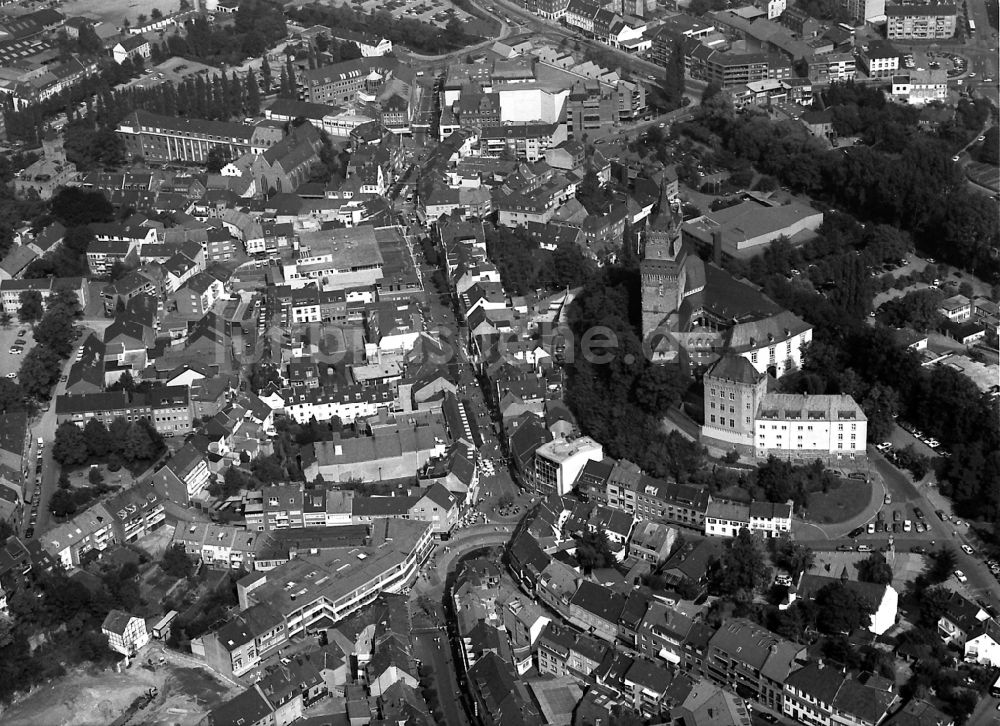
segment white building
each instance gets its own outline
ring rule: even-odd
[[[752,533],[768,538],[784,536],[791,531],[792,507],[790,503],[753,502],[749,505],[741,503],[718,500],[711,500],[708,505],[704,520],[704,532],[706,536],[727,537],[735,537],[741,529],[747,529]]]
[[[892,97],[896,100],[914,105],[923,105],[935,101],[945,101],[947,97],[947,73],[944,69],[930,70],[912,69],[905,74],[896,75],[892,76]]]
[[[779,456],[793,456],[805,458],[819,456],[856,457],[866,455],[867,417],[852,397],[845,395],[809,395],[768,393],[761,400],[755,419],[755,452],[758,457],[766,457],[772,454]]]
[[[785,11],[787,4],[786,0],[768,0],[767,5],[767,16],[769,20],[774,20],[780,17]]]
[[[885,15],[885,0],[841,0],[848,13],[857,24],[863,24],[870,21],[881,20]]]
[[[113,650],[127,656],[132,656],[150,641],[150,635],[147,631],[144,619],[119,610],[115,609],[109,612],[102,625],[102,631],[107,638],[109,647]]]
[[[602,445],[586,436],[573,439],[558,439],[547,443],[538,448],[535,453],[535,481],[537,491],[548,493],[553,492],[564,496],[570,491],[578,475],[588,461],[601,461],[604,455]]]

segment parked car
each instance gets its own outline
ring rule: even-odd
[[[944,510],[936,510],[936,514],[942,522],[943,521],[947,521],[948,517],[947,516],[943,511]]]
[[[964,573],[960,570],[956,570],[954,573],[955,578],[961,583],[965,583],[969,580]]]
[[[844,544],[836,546],[837,551],[841,551],[843,552],[850,551],[854,551],[854,548],[849,545]]]
[[[920,508],[918,507],[914,507],[913,511],[916,518],[920,519],[924,519],[924,514]]]
[[[974,554],[974,549],[970,546],[966,544],[961,544],[961,548],[966,554],[970,556]]]
[[[876,526],[874,522],[870,522],[867,526],[867,534],[874,534],[875,532],[875,528]]]
[[[872,550],[871,546],[870,546],[866,544],[860,544],[856,548],[858,552],[871,552]]]
[[[921,554],[927,554],[927,548],[919,545],[917,545],[910,548],[910,553]]]
[[[853,529],[848,533],[848,537],[855,538],[859,536],[865,532],[865,527],[858,527]]]
[[[902,518],[901,514],[899,510],[894,510],[893,513],[892,518],[894,522],[899,522]]]

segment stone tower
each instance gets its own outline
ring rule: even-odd
[[[644,337],[663,323],[670,315],[678,310],[682,301],[686,282],[685,254],[680,241],[680,205],[672,205],[666,194],[666,184],[662,184],[657,216],[650,224],[645,236],[645,252],[640,266],[642,293],[642,332]]]

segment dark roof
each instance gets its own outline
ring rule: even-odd
[[[571,603],[584,610],[613,624],[617,624],[627,601],[624,596],[604,586],[585,580],[581,584]]]
[[[733,355],[724,355],[706,372],[706,376],[739,383],[750,384],[758,382],[762,376],[745,357]]]
[[[825,665],[821,662],[811,661],[805,666],[791,673],[785,680],[786,685],[798,690],[828,706],[832,704],[844,680],[844,676],[836,669]]]
[[[833,702],[834,708],[839,711],[855,716],[868,723],[879,723],[897,697],[893,692],[880,690],[863,684],[852,678],[844,681]]]
[[[887,5],[885,9],[887,17],[928,16],[951,15],[956,15],[956,6],[948,4],[927,4],[925,5]]]
[[[212,710],[208,716],[208,722],[210,726],[232,726],[238,724],[255,724],[273,712],[271,706],[256,688],[250,687],[232,699]]]

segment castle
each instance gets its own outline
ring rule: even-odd
[[[767,373],[776,378],[801,366],[802,347],[812,340],[812,326],[780,307],[749,282],[735,279],[719,265],[721,239],[715,239],[715,260],[707,263],[685,245],[680,236],[681,211],[678,200],[669,200],[663,188],[658,211],[645,234],[644,254],[640,265],[642,308],[642,335],[655,363],[677,361],[700,374],[725,353],[743,356],[759,373]]]

